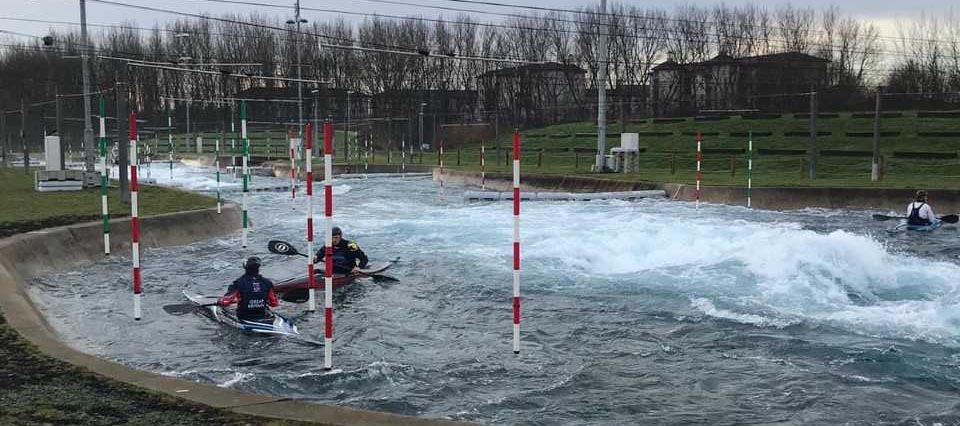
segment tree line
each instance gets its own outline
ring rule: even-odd
[[[874,24],[845,15],[836,7],[822,9],[787,7],[687,5],[669,9],[616,4],[603,15],[594,5],[576,11],[511,14],[501,21],[485,22],[465,13],[451,19],[368,17],[355,22],[341,18],[304,24],[301,35],[275,17],[262,14],[210,16],[206,19],[185,18],[144,29],[132,23],[93,30],[90,47],[95,51],[92,76],[95,87],[112,87],[116,81],[127,81],[132,89],[131,103],[145,117],[160,118],[168,105],[162,97],[214,100],[232,96],[249,87],[291,87],[293,83],[277,80],[261,81],[143,67],[128,67],[120,58],[143,60],[170,67],[187,67],[211,70],[226,69],[249,76],[296,77],[299,48],[304,79],[328,81],[331,87],[373,95],[397,90],[477,90],[480,74],[526,62],[556,62],[585,68],[590,87],[596,87],[601,62],[599,52],[600,34],[608,34],[607,89],[647,85],[653,67],[669,58],[681,64],[705,61],[719,55],[742,57],[784,52],[800,52],[831,60],[828,69],[829,84],[868,91],[881,84],[894,90],[930,93],[960,92],[960,20],[952,16],[929,16],[902,26],[896,39],[887,44]],[[81,84],[79,31],[52,30],[47,41],[9,41],[0,48],[0,110],[18,109],[21,101],[34,102],[51,99],[58,93],[80,93]],[[198,119],[216,120],[217,105],[197,103],[192,108]],[[218,66],[212,64],[247,64]]]

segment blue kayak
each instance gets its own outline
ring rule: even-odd
[[[912,225],[908,224],[906,220],[903,220],[893,229],[889,232],[909,231],[922,232],[930,232],[935,230],[941,227],[943,222],[939,220],[935,221],[929,225]]]

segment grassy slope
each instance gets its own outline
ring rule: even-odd
[[[960,160],[910,160],[893,158],[894,151],[957,152],[960,148],[960,138],[919,137],[918,132],[943,131],[960,131],[960,119],[919,119],[908,114],[902,118],[883,119],[882,132],[901,131],[901,136],[881,138],[881,150],[886,164],[884,181],[876,184],[870,182],[871,157],[820,157],[818,163],[818,178],[813,182],[800,174],[806,169],[804,156],[754,154],[754,184],[758,186],[862,186],[955,188],[960,187]],[[717,122],[645,123],[632,123],[626,126],[626,132],[672,132],[672,136],[640,137],[640,146],[647,149],[641,156],[641,172],[629,175],[610,175],[606,178],[618,179],[664,181],[693,183],[695,167],[695,137],[682,134],[688,132],[720,132],[720,136],[704,136],[703,149],[746,149],[747,137],[731,136],[730,132],[774,132],[773,136],[758,136],[754,138],[754,149],[807,149],[809,137],[786,137],[782,133],[792,131],[809,132],[809,121],[791,116],[773,120],[744,120],[737,118]],[[595,133],[596,129],[593,123],[571,123],[523,132],[523,168],[526,173],[551,174],[586,174],[593,162],[593,153],[579,153],[579,168],[574,152],[555,152],[569,148],[596,150],[596,136],[575,137],[575,133]],[[832,136],[820,136],[817,141],[819,150],[848,150],[871,151],[872,137],[847,137],[845,132],[872,132],[872,119],[855,119],[844,113],[840,118],[818,120],[818,131],[832,132]],[[734,156],[735,175],[731,176],[731,154],[704,154],[704,184],[746,184],[747,156],[739,155]],[[463,144],[459,168],[479,170],[479,143]],[[487,171],[510,172],[505,162],[498,167],[494,163],[493,142],[487,142]],[[449,147],[444,162],[446,167],[457,168],[457,150]],[[436,164],[435,154],[425,155],[423,164]],[[620,145],[618,138],[608,137],[607,148]],[[501,135],[504,149],[509,150],[509,135]],[[620,131],[619,124],[612,124],[608,129],[611,133]],[[539,168],[537,149],[545,148]],[[377,156],[377,163],[385,163],[385,155]],[[675,174],[671,168],[671,160],[675,166]],[[394,164],[400,160],[395,155]]]

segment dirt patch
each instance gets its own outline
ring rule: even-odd
[[[102,215],[67,215],[65,216],[57,216],[36,220],[9,222],[4,222],[0,223],[0,238],[8,237],[16,234],[29,232],[47,228],[63,226],[100,220]],[[124,217],[114,215],[113,217]]]
[[[307,423],[273,420],[239,415],[150,392],[122,383],[103,378],[78,367],[44,356],[5,323],[5,319],[0,315],[0,425],[34,426],[49,425],[141,425],[145,426],[168,425],[258,425],[287,426],[304,425]]]

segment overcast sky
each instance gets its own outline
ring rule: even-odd
[[[821,9],[837,4],[847,14],[878,23],[884,35],[896,35],[895,21],[920,16],[921,12],[930,15],[944,15],[954,9],[960,14],[960,4],[955,0],[918,0],[900,1],[878,0],[810,0],[803,1],[773,0],[727,0],[722,3],[734,5],[753,3],[774,7],[791,3],[795,6],[810,7]],[[8,17],[79,22],[79,0],[0,0],[0,18]],[[370,13],[435,17],[442,14],[450,19],[456,12],[425,8],[377,3],[364,0],[301,0],[303,7],[325,8]],[[187,12],[216,14],[259,12],[284,17],[292,13],[277,9],[221,4],[200,0],[117,0],[126,3],[144,5]],[[88,1],[88,22],[106,24],[129,23],[134,21],[141,26],[151,26],[155,23],[174,19],[174,15],[141,11]],[[575,8],[600,1],[572,0],[499,0],[499,2],[518,5],[541,6],[560,8]],[[49,31],[50,24],[12,21],[0,19],[0,29],[36,35],[42,35]],[[409,3],[486,10],[507,13],[523,12],[516,9],[459,3],[445,0],[403,0]],[[691,2],[682,0],[629,0],[622,3],[643,7],[650,6],[666,8]],[[328,20],[336,14],[304,11],[304,17],[311,20]],[[258,0],[263,3],[293,5],[293,0]],[[498,20],[497,16],[477,15],[478,20],[489,21]],[[700,0],[696,4],[714,4],[722,1]]]

